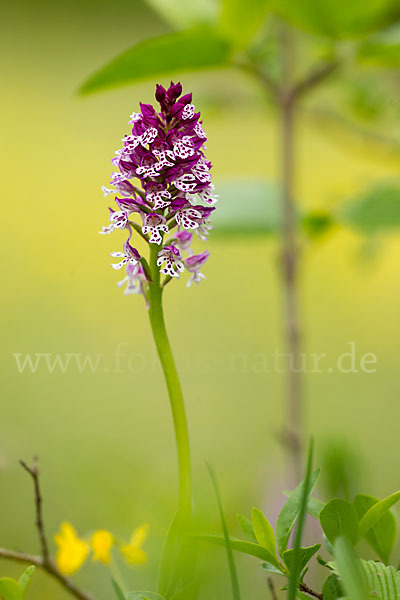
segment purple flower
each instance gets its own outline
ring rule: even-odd
[[[208,251],[195,255],[191,246],[193,239],[192,231],[196,232],[199,238],[205,242],[212,226],[209,219],[217,199],[211,179],[211,165],[203,152],[207,139],[200,117],[193,103],[191,94],[182,95],[182,85],[172,83],[167,90],[161,85],[156,86],[156,99],[160,106],[157,111],[152,105],[141,103],[139,112],[131,113],[129,121],[130,129],[122,138],[123,144],[111,161],[115,169],[110,182],[112,188],[102,186],[105,196],[117,192],[121,197],[115,199],[118,209],[110,209],[110,224],[102,228],[101,233],[110,233],[118,229],[129,231],[129,238],[125,243],[123,252],[112,254],[123,259],[114,269],[126,265],[127,275],[123,281],[127,284],[126,293],[137,293],[132,291],[140,288],[140,282],[147,280],[139,261],[141,256],[130,244],[132,226],[136,231],[140,227],[144,235],[151,234],[147,241],[161,246],[157,262],[160,272],[170,277],[178,277],[185,267],[191,273],[190,282],[199,282],[203,277],[200,268],[208,258]],[[142,223],[135,222],[133,213],[137,213]],[[168,240],[163,240],[168,233],[172,233]]]
[[[126,285],[124,292],[125,295],[136,294],[142,294],[145,298],[147,303],[146,291],[147,285],[147,279],[142,266],[141,265],[135,266],[131,264],[127,264],[126,269],[126,276],[122,280],[117,283],[118,287],[122,287]]]
[[[125,265],[131,265],[134,267],[138,268],[139,261],[140,259],[140,255],[136,249],[131,246],[128,239],[124,244],[123,248],[123,252],[118,251],[116,252],[112,252],[110,256],[115,257],[124,258],[120,263],[110,265],[113,267],[113,268],[119,270]]]
[[[209,258],[209,252],[206,250],[200,254],[191,256],[185,260],[185,264],[188,270],[192,274],[187,284],[188,287],[193,283],[199,284],[202,279],[205,279],[205,277],[200,271],[200,269]]]
[[[182,259],[179,249],[173,245],[167,245],[158,253],[157,266],[163,266],[160,270],[160,272],[168,276],[173,277],[179,277],[179,273],[177,271],[181,272],[184,270],[184,265],[181,259]],[[175,272],[175,267],[177,270]]]

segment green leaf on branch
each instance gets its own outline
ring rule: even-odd
[[[396,570],[393,566],[386,566],[381,563],[370,560],[370,561],[361,560],[361,565],[367,584],[367,588],[370,593],[369,597],[379,598],[381,600],[398,600],[400,597],[400,572]]]
[[[321,546],[321,544],[316,544],[309,547],[300,547],[299,560],[300,572],[302,572],[305,567]],[[288,567],[289,571],[291,571],[293,563],[293,558],[294,548],[288,550],[283,554],[283,558],[285,562]]]
[[[290,496],[289,498],[282,508],[277,520],[276,527],[276,533],[278,549],[280,556],[283,556],[284,552],[286,551],[290,535],[298,517],[300,510],[304,484],[303,480]],[[319,469],[313,473],[311,477],[309,493],[311,494],[316,485],[319,475]]]
[[[388,562],[397,538],[397,522],[392,512],[389,509],[365,535],[365,538],[381,559],[386,563]],[[354,505],[360,521],[370,508],[378,503],[378,499],[368,495],[360,494],[354,498]]]
[[[358,533],[358,520],[356,511],[353,505],[348,501],[341,499],[333,499],[325,505],[319,516],[322,528],[329,542],[333,544],[338,537],[346,537],[352,544],[356,544]]]
[[[324,583],[322,591],[323,596],[323,600],[337,600],[343,597],[344,592],[340,584],[339,577],[335,574],[333,574],[328,577]]]
[[[262,512],[256,508],[252,508],[252,521],[253,527],[257,542],[262,546],[268,550],[272,555],[276,555],[276,547],[274,530],[268,520]]]
[[[400,491],[398,491],[393,494],[371,506],[368,510],[363,516],[360,521],[359,528],[359,537],[360,539],[365,536],[366,533],[377,524],[379,520],[383,517],[392,506],[400,500]]]
[[[250,542],[257,543],[257,541],[253,527],[252,522],[248,518],[241,514],[238,514],[237,517],[238,521],[243,532],[246,536]]]
[[[185,71],[225,66],[229,64],[231,45],[216,29],[205,25],[146,40],[137,44],[117,57],[97,72],[84,83],[80,91],[83,95],[103,89],[135,82],[147,78]]]
[[[284,567],[280,564],[276,556],[272,554],[265,548],[261,545],[231,537],[229,539],[231,548],[236,551],[256,557],[268,563],[270,563],[283,573],[285,571]],[[225,540],[223,535],[219,534],[199,534],[199,539],[206,542],[221,546],[225,546]]]
[[[294,25],[312,32],[335,38],[344,38],[357,36],[375,31],[392,23],[398,15],[398,8],[394,0],[363,0],[363,2],[342,0],[308,0],[301,2],[297,0],[272,0],[272,6],[280,15]]]
[[[369,234],[390,230],[400,227],[400,183],[388,183],[374,187],[359,195],[340,209],[338,216],[338,220],[363,232]]]

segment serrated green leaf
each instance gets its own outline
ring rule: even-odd
[[[271,554],[275,555],[276,553],[275,535],[272,527],[268,520],[263,513],[258,509],[253,507],[252,512],[252,523],[257,542],[262,546],[268,550]]]
[[[198,580],[191,582],[183,587],[183,588],[179,590],[172,596],[170,600],[196,600],[200,592],[200,583]]]
[[[328,540],[333,544],[337,537],[346,537],[352,544],[356,544],[358,533],[358,520],[356,511],[353,505],[349,502],[343,499],[333,499],[325,505],[319,516],[321,525]]]
[[[2,596],[7,600],[21,600],[23,592],[21,587],[19,583],[15,580],[9,577],[5,577],[0,579],[0,596]]]
[[[21,576],[18,582],[22,590],[22,594],[21,598],[24,598],[30,583],[33,575],[35,571],[35,566],[31,566],[27,567],[27,568]]]
[[[324,583],[322,591],[323,600],[337,600],[342,598],[344,592],[340,584],[338,576],[335,574],[331,574]]]
[[[368,592],[361,564],[353,548],[348,540],[343,537],[338,537],[335,542],[334,547],[335,563],[342,583],[347,596],[353,600],[366,600],[368,597]]]
[[[256,538],[251,520],[241,514],[238,514],[237,517],[238,521],[243,532],[246,536],[250,542],[257,543],[257,539]]]
[[[361,540],[370,529],[376,525],[376,524],[391,507],[400,500],[400,491],[397,492],[378,502],[369,509],[363,516],[360,522],[359,527],[359,537]]]
[[[299,515],[303,489],[304,487],[304,482],[301,482],[291,495],[287,501],[283,506],[277,520],[276,527],[276,535],[279,554],[281,557],[286,550],[291,532]],[[319,468],[311,475],[310,494],[311,494],[317,482],[319,475]]]
[[[374,527],[373,527],[365,534],[365,538],[382,560],[387,563],[388,562],[397,537],[397,523],[395,518],[390,509],[381,517]],[[380,500],[369,495],[359,494],[354,499],[354,505],[358,515],[359,521],[363,517],[368,510]]]
[[[371,188],[360,194],[355,198],[344,205],[340,210],[337,216],[338,220],[357,229],[369,234],[387,230],[391,230],[400,226],[400,184],[394,183],[386,183]]]
[[[230,537],[230,544],[233,550],[256,557],[268,563],[272,564],[283,573],[285,570],[276,557],[263,547],[261,545]],[[219,534],[200,534],[198,539],[220,546],[225,546],[225,541],[223,536]]]
[[[384,565],[374,561],[366,561],[362,560],[361,565],[367,584],[367,588],[370,593],[369,597],[379,598],[379,600],[398,600],[400,597],[400,572],[393,567]]]
[[[316,544],[309,547],[300,547],[299,559],[300,573],[305,568],[307,564],[319,549],[321,546],[321,544]],[[285,562],[288,567],[289,571],[292,569],[294,549],[290,549],[284,552],[283,558]]]
[[[80,93],[86,94],[103,89],[134,82],[142,79],[190,70],[226,66],[229,62],[231,48],[230,43],[226,40],[212,27],[204,26],[194,28],[168,34],[143,41],[121,54],[97,72],[85,82],[81,88]]]
[[[394,0],[366,0],[362,2],[341,0],[306,0],[302,2],[295,0],[274,0],[272,4],[276,12],[293,24],[312,32],[335,38],[343,38],[352,37],[375,31],[393,22],[398,14],[398,8]]]

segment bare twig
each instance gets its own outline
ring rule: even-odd
[[[22,460],[19,461],[21,465],[29,474],[32,478],[34,487],[35,504],[36,516],[35,522],[41,546],[41,553],[44,565],[49,562],[49,554],[48,545],[45,533],[42,512],[42,497],[40,491],[38,462],[37,457],[34,457],[32,467],[30,467]]]
[[[340,65],[339,61],[334,61],[320,64],[315,66],[308,75],[294,86],[292,94],[296,100],[301,97],[328,78],[338,69]]]
[[[308,585],[303,582],[304,583],[300,583],[299,588],[302,591],[310,595],[311,596],[320,600],[323,600],[323,595],[319,593],[312,590]]]
[[[267,584],[270,591],[271,596],[272,600],[278,600],[274,584],[272,577],[268,576],[267,579]]]
[[[249,73],[257,78],[263,85],[275,101],[278,99],[280,91],[278,84],[274,81],[266,71],[262,69],[256,64],[240,57],[241,58],[237,58],[235,62],[236,66],[245,72]]]
[[[79,600],[96,600],[93,596],[80,589],[75,583],[63,575],[58,568],[56,564],[52,559],[49,553],[48,545],[45,533],[42,511],[42,497],[40,489],[39,476],[39,470],[36,456],[33,460],[33,464],[31,468],[22,460],[19,462],[32,478],[34,486],[36,517],[35,523],[39,536],[41,547],[41,555],[33,555],[21,552],[0,548],[0,558],[11,560],[36,566],[44,571],[51,577],[58,581],[60,585]]]
[[[95,598],[89,594],[88,594],[79,588],[69,579],[62,575],[53,561],[50,558],[47,563],[44,563],[43,558],[40,556],[17,552],[2,548],[0,548],[0,558],[7,559],[35,566],[42,569],[50,576],[58,581],[62,587],[68,591],[79,600],[95,600]]]

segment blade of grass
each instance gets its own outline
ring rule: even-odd
[[[207,462],[207,467],[214,489],[219,509],[221,522],[225,543],[232,590],[232,596],[233,600],[241,600],[238,579],[235,566],[231,544],[223,510],[221,498],[216,477],[212,467]]]
[[[308,501],[310,493],[310,483],[312,470],[313,454],[313,439],[311,439],[309,443],[307,463],[305,478],[298,520],[296,528],[293,550],[293,557],[289,580],[287,600],[296,600],[298,580],[300,575],[300,559],[301,557],[300,550],[303,532],[306,521]]]

